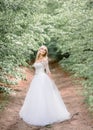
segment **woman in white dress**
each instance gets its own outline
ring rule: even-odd
[[[34,62],[33,66],[35,69],[35,74],[33,78],[28,91],[23,105],[19,113],[20,117],[27,123],[31,125],[39,126],[43,126],[51,124],[57,122],[61,122],[65,120],[67,120],[71,118],[71,116],[66,107],[62,99],[58,89],[57,88],[52,78],[48,63],[48,52],[47,47],[43,45],[38,50],[35,63]]]

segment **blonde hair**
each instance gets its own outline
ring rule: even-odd
[[[46,46],[45,45],[41,45],[43,46],[39,47],[39,49],[38,49],[35,61],[37,61],[39,58],[39,53],[40,55],[39,51],[41,48],[45,48],[46,52],[44,56],[46,60],[47,58],[48,60],[48,50]]]

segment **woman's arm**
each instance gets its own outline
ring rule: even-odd
[[[35,72],[35,68],[33,63],[31,66],[31,70],[34,76]]]
[[[52,76],[51,72],[49,68],[49,64],[47,59],[45,67],[46,71],[46,72],[51,79],[53,79]]]

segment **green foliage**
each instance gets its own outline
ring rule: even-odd
[[[49,55],[56,59],[60,61],[59,63],[65,68],[70,71],[77,77],[82,77],[86,80],[83,81],[84,89],[85,87],[85,92],[86,100],[90,106],[89,107],[90,109],[93,108],[93,95],[92,91],[93,85],[93,1],[91,0],[74,0],[76,1],[71,0],[67,1],[63,0],[27,0],[7,0],[1,0],[0,3],[0,72],[1,70],[0,78],[0,82],[5,82],[11,84],[11,83],[8,78],[8,77],[12,75],[18,79],[23,77],[22,76],[19,71],[19,67],[22,65],[23,66],[27,66],[29,65],[27,63],[31,60],[35,58],[36,52],[39,46],[43,44],[47,45],[49,49]],[[12,81],[15,83],[17,82]]]
[[[0,92],[6,92],[6,94],[7,94],[11,93],[12,89],[11,88],[3,87],[5,86],[0,86]]]
[[[10,84],[15,82],[10,82],[8,79],[9,76],[13,76],[18,79],[22,77],[20,73],[19,72],[19,66],[28,66],[27,62],[34,58],[35,57],[35,53],[38,47],[44,43],[45,41],[49,40],[48,36],[44,33],[44,30],[39,21],[40,17],[43,15],[39,16],[40,8],[40,4],[37,3],[32,1],[12,0],[7,1],[5,0],[1,0],[0,3],[0,44],[0,72],[1,70],[0,77],[0,82],[4,82]],[[16,81],[17,83],[17,80]]]
[[[3,87],[5,86],[0,86],[0,111],[4,109],[8,102],[9,98],[8,99],[9,95],[9,94],[13,93],[13,90],[11,88]]]
[[[54,5],[52,10],[51,8],[53,7],[48,6],[48,10],[47,13],[51,12],[49,15],[51,14],[52,17],[48,20],[50,25],[48,29],[48,33],[47,33],[50,37],[51,41],[49,46],[53,48],[50,48],[51,52],[53,55],[53,57],[55,57],[60,61],[59,63],[66,69],[70,71],[77,77],[81,77],[86,80],[82,81],[82,82],[85,89],[84,95],[85,93],[86,100],[89,105],[89,107],[92,111],[93,109],[93,95],[92,91],[93,85],[93,1],[84,0],[80,1],[82,0],[71,1],[73,0],[65,1],[57,1],[55,0],[55,3],[58,2],[55,7],[54,9]],[[52,3],[53,5],[53,1],[49,3]],[[55,51],[56,53],[53,54]],[[53,12],[50,11],[54,10],[53,11]],[[55,48],[57,49],[52,49]]]

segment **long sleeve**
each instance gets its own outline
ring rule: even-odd
[[[49,67],[48,59],[45,64],[45,67],[46,73],[51,73]]]

